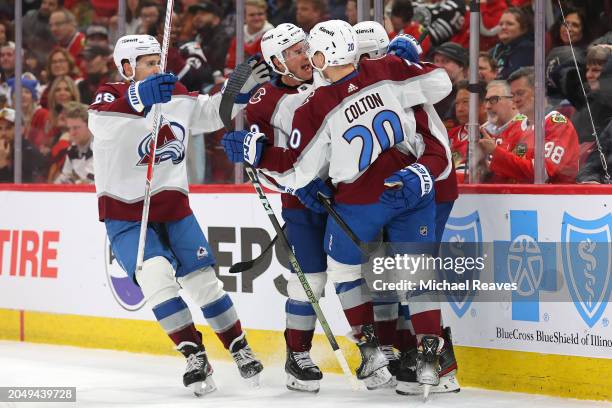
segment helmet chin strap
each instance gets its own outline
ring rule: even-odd
[[[323,71],[328,67],[328,64],[326,60],[325,63],[323,67],[321,68],[317,67],[310,56],[308,56],[309,61],[312,68],[317,70],[321,75],[324,79],[331,81],[324,73]]]
[[[283,72],[279,71],[276,67],[273,67],[273,70],[279,74],[285,76],[287,76],[300,82],[305,82],[309,81],[301,78],[296,75],[290,71],[284,61],[281,62],[279,59],[279,63],[283,65],[284,66],[284,70]],[[277,59],[278,61],[278,56]]]

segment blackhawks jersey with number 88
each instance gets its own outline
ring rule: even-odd
[[[428,130],[426,137],[434,137],[441,150],[440,157],[442,169],[433,172],[445,178],[450,173],[450,165],[445,152],[448,148],[448,139],[441,123],[432,119],[435,114],[431,106],[448,95],[451,89],[451,83],[445,71],[429,64],[411,64],[391,54],[382,59],[363,61],[357,71],[338,82],[317,89],[295,113],[288,149],[279,159],[259,170],[290,191],[303,187],[316,177],[329,175],[336,188],[335,201],[353,204],[377,202],[384,188],[384,179],[419,158],[425,149],[424,135],[417,132],[417,121],[424,122]]]
[[[533,183],[534,175],[535,133],[533,125],[528,124],[527,117],[523,115],[517,115],[507,129],[499,135],[502,141],[502,145],[495,147],[489,169],[494,173],[493,182],[500,182]],[[578,171],[580,150],[576,131],[572,123],[562,114],[556,111],[551,111],[545,118],[544,155],[547,183],[574,183]]]

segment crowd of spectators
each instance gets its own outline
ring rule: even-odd
[[[21,105],[23,148],[23,182],[91,183],[93,179],[90,148],[91,136],[86,130],[87,106],[93,101],[97,87],[107,81],[119,80],[112,58],[112,50],[123,25],[125,34],[150,34],[162,39],[165,0],[126,0],[126,20],[120,25],[116,1],[92,0],[29,0],[23,2],[23,50],[15,50],[13,0],[0,5],[0,182],[13,182],[15,114],[15,60],[22,57],[23,67]],[[607,182],[594,135],[599,135],[604,158],[612,158],[612,0],[562,0],[564,19],[557,1],[547,0],[546,65],[546,169],[549,182]],[[533,3],[529,0],[481,0],[480,49],[478,68],[480,80],[478,121],[481,129],[478,160],[479,175],[484,182],[533,183],[533,166],[528,164],[533,156],[534,84],[533,68],[535,47]],[[385,26],[391,38],[400,34],[411,34],[421,41],[424,59],[446,69],[453,83],[452,94],[435,107],[449,130],[455,165],[461,178],[466,176],[469,167],[468,140],[469,60],[468,56],[470,21],[469,0],[385,0],[384,5]],[[216,93],[237,62],[234,1],[217,0],[176,0],[167,69],[176,74],[189,90],[204,93]],[[357,0],[245,0],[243,33],[245,58],[260,54],[260,40],[267,30],[281,23],[295,23],[307,32],[318,22],[333,18],[343,19],[354,25],[357,21]],[[197,151],[190,153],[190,178],[195,183],[234,183],[234,166],[225,159],[218,142],[222,133],[195,135]],[[511,163],[524,173],[506,174],[504,167]],[[555,177],[555,161],[564,162],[563,175]]]

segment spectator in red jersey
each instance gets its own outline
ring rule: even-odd
[[[261,39],[266,31],[274,28],[266,19],[267,4],[265,0],[245,0],[245,23],[243,31],[244,35],[244,60],[261,52]],[[236,65],[236,37],[234,37],[231,42],[229,47],[224,74],[228,75],[232,72]]]
[[[447,42],[439,46],[433,50],[433,62],[445,70],[449,76],[453,85],[453,90],[447,97],[435,105],[436,110],[448,129],[458,125],[455,115],[455,109],[454,105],[456,96],[456,84],[465,79],[467,74],[467,69],[469,61],[467,50],[459,45],[451,42]]]
[[[414,13],[413,5],[411,0],[395,0],[391,9],[391,23],[394,31],[389,36],[391,40],[396,36],[402,34],[407,34],[411,35],[418,40],[420,40],[420,44],[423,51],[423,56],[427,56],[431,48],[431,41],[429,35],[422,39],[421,38],[425,29],[423,25],[416,21],[413,21]]]
[[[349,0],[346,2],[345,13],[346,21],[353,26],[357,23],[358,14],[357,9],[357,1],[355,0]]]
[[[498,79],[507,79],[511,73],[520,68],[526,66],[532,66],[534,59],[533,20],[533,15],[530,9],[524,8],[509,8],[503,13],[499,23],[500,29],[498,36],[500,42],[491,50],[491,54],[495,61],[498,67]]]
[[[591,36],[583,9],[571,8],[565,9],[565,23],[560,15],[557,20],[548,33],[548,37],[546,43],[548,51],[553,48],[566,45],[570,45],[570,38],[573,46],[585,51],[592,37]]]
[[[502,14],[508,7],[506,0],[481,0],[480,5],[480,16],[481,20],[480,27],[480,51],[486,51],[495,46],[498,41],[497,34],[499,27],[499,22]],[[455,42],[469,49],[470,27],[470,12],[466,11],[464,24],[462,28],[452,37],[450,41]]]
[[[81,81],[81,71],[68,51],[62,48],[55,48],[49,55],[46,66],[47,85],[43,91],[40,100],[40,105],[45,108],[48,108],[48,98],[49,86],[58,76],[69,76],[76,82]]]
[[[15,110],[8,108],[4,108],[0,110],[0,183],[10,183],[14,182],[14,154],[15,118]],[[41,156],[37,149],[32,146],[25,137],[22,141],[22,182],[26,183],[33,182],[43,182],[46,171],[46,163],[45,158]],[[25,130],[22,126],[22,132]]]
[[[307,33],[319,22],[326,20],[327,14],[327,0],[296,0],[296,19],[297,25]]]
[[[478,142],[485,154],[492,156],[489,166],[492,176],[491,181],[499,183],[534,183],[534,156],[535,134],[534,130],[535,110],[534,90],[535,84],[535,75],[533,67],[525,67],[514,72],[508,80],[511,88],[514,104],[522,115],[516,117],[500,137],[500,144],[482,129],[483,138]],[[578,172],[579,156],[580,152],[577,133],[572,123],[563,115],[558,112],[554,111],[545,116],[544,156],[546,181],[550,183],[574,183]]]
[[[80,62],[78,57],[85,44],[85,35],[77,30],[76,20],[74,15],[69,11],[65,9],[59,9],[50,14],[49,23],[52,35],[56,41],[57,46],[64,48],[71,54],[78,66]]]
[[[478,60],[478,68],[479,78],[487,83],[488,83],[495,79],[497,75],[497,66],[495,60],[486,52],[480,52]]]
[[[492,80],[487,86],[486,97],[485,95],[484,104],[487,115],[487,121],[484,126],[487,133],[496,139],[510,124],[512,120],[518,113],[514,105],[511,89],[507,81],[503,80]]]
[[[456,127],[449,129],[448,134],[451,144],[451,148],[454,165],[458,175],[461,173],[467,174],[467,159],[469,139],[468,127],[467,126],[469,119],[469,106],[470,92],[468,91],[469,81],[463,80],[456,84],[457,92],[455,106],[455,114],[458,124]],[[486,84],[483,80],[478,83],[479,91],[479,101],[478,124],[484,124],[487,118],[487,114],[484,101],[486,90]]]

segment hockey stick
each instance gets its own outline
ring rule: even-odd
[[[240,273],[252,269],[256,265],[263,261],[267,253],[274,245],[278,239],[278,235],[276,235],[261,253],[257,258],[247,261],[239,262],[234,264],[230,267],[229,272],[233,274]],[[286,224],[281,227],[282,230],[285,230]]]
[[[382,240],[379,241],[377,247],[372,251],[367,250],[369,243],[364,242],[360,240],[354,232],[342,218],[334,208],[333,209],[331,198],[325,195],[320,191],[316,194],[320,202],[321,202],[328,213],[340,227],[353,243],[357,246],[364,256],[368,257],[378,249],[382,243]]]
[[[151,197],[154,164],[156,157],[157,139],[161,122],[161,104],[157,103],[154,107],[153,115],[153,131],[149,140],[150,159],[147,166],[146,182],[138,245],[136,265],[136,273],[142,270],[144,258],[144,251],[145,247]],[[165,70],[170,38],[170,34],[174,0],[167,0],[163,37],[163,42],[161,52],[160,71],[164,72]]]
[[[312,306],[323,330],[330,344],[336,358],[343,372],[350,382],[354,389],[358,389],[359,387],[338,344],[336,339],[311,288],[305,275],[298,262],[271,206],[257,175],[256,170],[252,165],[245,163],[245,169],[247,174],[255,189],[259,199],[272,224],[281,243],[287,251],[290,264],[296,273],[308,299]],[[235,71],[228,81],[225,88],[220,105],[219,114],[227,131],[233,131],[233,126],[231,116],[234,100],[242,87],[248,78],[247,71],[250,73],[250,66],[244,63],[237,66]]]

